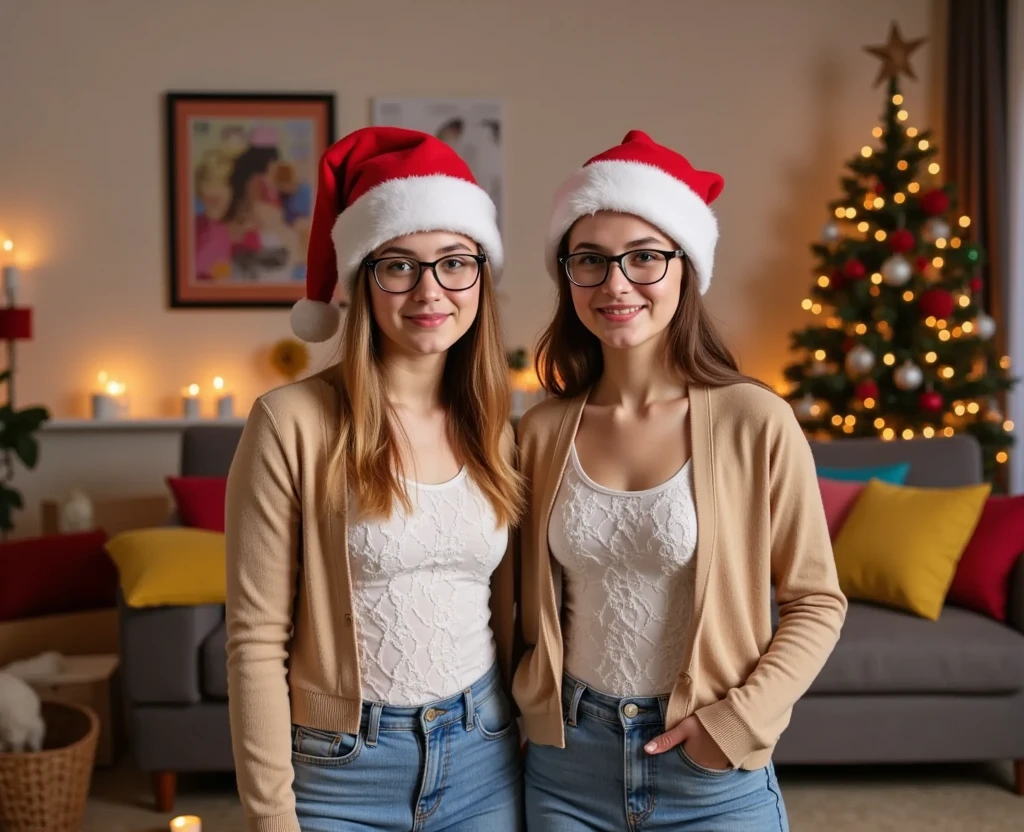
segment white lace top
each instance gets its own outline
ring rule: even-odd
[[[618,697],[663,695],[672,691],[685,651],[693,602],[697,527],[690,462],[661,486],[638,492],[613,491],[594,482],[584,472],[573,445],[570,462],[557,495],[549,526],[549,548],[563,568],[565,653],[565,670],[597,690]]]
[[[490,577],[504,556],[508,538],[507,527],[498,527],[493,508],[469,477],[465,467],[454,479],[438,485],[407,483],[415,509],[409,517],[398,507],[387,521],[357,522],[350,516],[348,539],[354,611],[357,627],[363,699],[398,706],[417,706],[459,693],[489,670],[497,655],[489,623]]]

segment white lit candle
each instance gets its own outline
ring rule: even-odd
[[[225,391],[225,383],[222,377],[218,376],[213,379],[213,386],[218,392],[216,403],[216,408],[217,418],[222,419],[228,419],[233,418],[233,396]]]
[[[188,386],[183,395],[183,418],[192,420],[200,418],[200,404],[199,395],[200,389],[198,384],[193,383]]]
[[[16,266],[11,261],[4,264],[2,271],[2,279],[4,292],[8,306],[13,307],[17,305],[17,298],[19,283],[19,272]],[[11,258],[14,245],[10,239],[4,241],[3,246],[3,250],[8,260]]]
[[[107,373],[103,371],[98,374],[99,391],[93,393],[91,399],[93,418],[99,420],[109,420],[119,418],[127,414],[127,399],[125,395],[126,385],[122,382],[110,379]]]
[[[180,816],[170,820],[170,828],[171,832],[201,832],[201,819],[197,816]]]

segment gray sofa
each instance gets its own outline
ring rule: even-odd
[[[1012,619],[1010,627],[963,609],[947,605],[937,623],[865,603],[851,602],[841,639],[818,679],[794,710],[792,721],[777,747],[775,759],[779,764],[880,763],[932,761],[1016,760],[1016,791],[1024,795],[1024,556],[1013,574]],[[172,808],[177,772],[230,771],[233,767],[227,709],[224,612],[221,605],[137,610],[122,607],[123,668],[135,757],[142,770],[153,773],[156,803],[162,812]],[[979,482],[981,475],[980,449],[970,437],[890,442],[858,439],[811,444],[818,464],[849,467],[910,460],[909,484],[939,487]],[[197,426],[184,431],[180,472],[185,475],[224,475],[228,469],[241,429],[223,426]]]

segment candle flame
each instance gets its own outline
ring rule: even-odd
[[[3,246],[4,251],[9,252],[13,250],[14,244],[12,240],[8,239],[4,241]]]
[[[193,383],[188,386],[187,391],[190,396],[198,396],[200,389],[199,384]]]
[[[213,379],[213,385],[215,389],[220,390],[224,388],[225,384],[224,379],[218,376]]]

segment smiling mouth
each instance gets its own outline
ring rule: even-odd
[[[439,327],[451,316],[447,313],[443,314],[439,313],[437,314],[428,314],[407,316],[407,319],[416,325],[425,328],[434,328]]]
[[[602,307],[597,310],[600,315],[613,322],[622,322],[631,320],[645,308],[645,305],[638,305],[626,306],[606,306]]]

